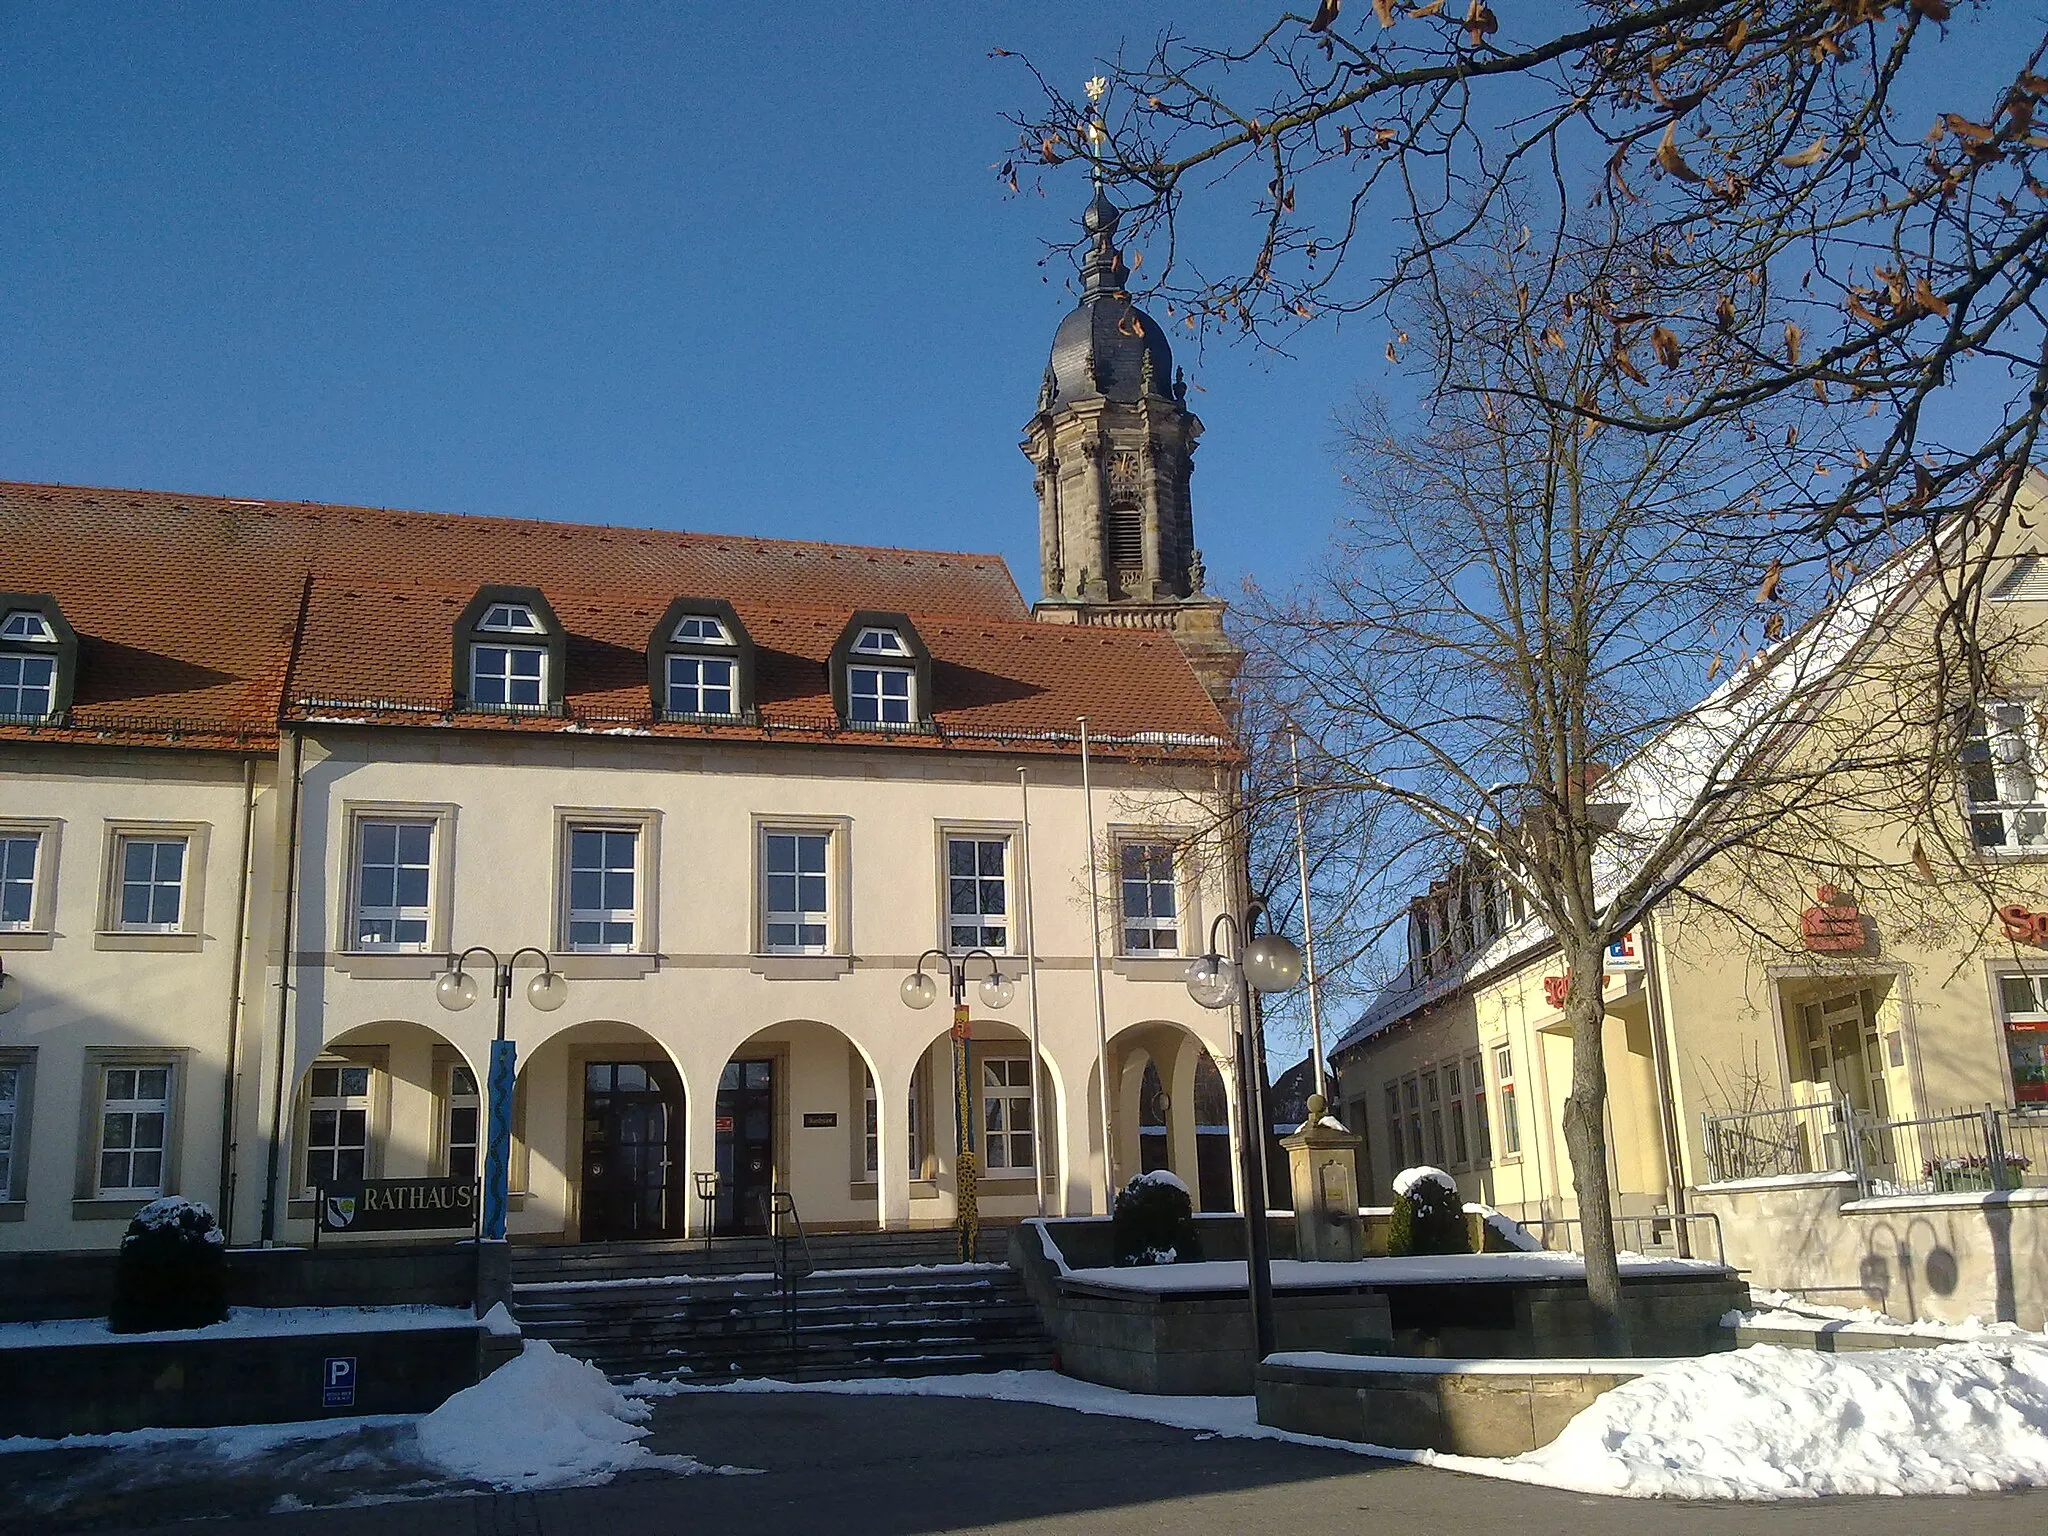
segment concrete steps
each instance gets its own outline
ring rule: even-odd
[[[711,1381],[763,1375],[795,1380],[972,1372],[1048,1366],[1053,1346],[1017,1275],[1002,1263],[959,1264],[951,1234],[849,1234],[844,1242],[812,1238],[812,1254],[820,1267],[785,1291],[775,1283],[768,1244],[626,1245],[603,1249],[524,1250],[515,1255],[512,1308],[524,1331],[619,1377],[681,1373]]]

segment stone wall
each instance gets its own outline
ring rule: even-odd
[[[470,1244],[436,1243],[331,1245],[317,1252],[301,1248],[231,1249],[228,1264],[230,1305],[247,1307],[421,1305],[469,1305],[474,1295],[476,1255]],[[116,1254],[111,1251],[23,1252],[0,1255],[0,1322],[106,1316],[112,1293]]]
[[[1492,1457],[1515,1456],[1550,1443],[1574,1416],[1610,1389],[1641,1374],[1639,1367],[1581,1361],[1531,1362],[1527,1368],[1513,1369],[1491,1361],[1327,1361],[1277,1355],[1258,1367],[1256,1386],[1259,1422],[1293,1432],[1382,1446]]]
[[[1971,1317],[2014,1322],[2033,1330],[2048,1326],[2048,1189],[1858,1199],[1853,1175],[1823,1174],[1797,1178],[1707,1185],[1697,1191],[1696,1208],[1719,1215],[1729,1263],[1746,1272],[1751,1284],[1833,1304],[1873,1307],[1908,1321],[1959,1322]]]
[[[352,1415],[426,1412],[480,1379],[482,1331],[474,1326],[330,1335],[161,1339],[0,1349],[0,1437],[108,1433],[148,1427],[194,1427],[248,1423],[281,1423]],[[323,1404],[324,1362],[331,1357],[355,1358],[357,1387],[353,1404],[329,1408]]]

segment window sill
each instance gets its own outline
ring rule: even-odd
[[[25,1221],[26,1200],[0,1200],[0,1223],[17,1223]]]
[[[654,953],[568,952],[555,954],[552,962],[555,970],[569,980],[597,980],[640,979],[659,970],[660,956]]]
[[[168,933],[113,931],[100,931],[94,934],[94,947],[99,950],[149,952],[199,952],[204,945],[204,935],[197,933]]]
[[[54,947],[55,932],[45,930],[0,930],[0,950],[13,951],[48,950]]]
[[[1146,982],[1184,982],[1190,962],[1186,957],[1161,958],[1120,956],[1113,961],[1112,968],[1115,974],[1128,980]]]
[[[992,1178],[984,1176],[977,1180],[977,1192],[993,1196],[1035,1195],[1037,1187],[1037,1177],[1012,1177]]]
[[[364,980],[431,980],[447,968],[445,955],[430,952],[389,950],[337,952],[329,958],[330,969]]]
[[[146,1205],[161,1195],[153,1196],[125,1197],[116,1199],[92,1198],[75,1198],[72,1202],[72,1219],[78,1221],[129,1221]]]
[[[850,956],[756,955],[750,959],[749,969],[771,981],[800,980],[834,980],[853,971],[853,962]]]

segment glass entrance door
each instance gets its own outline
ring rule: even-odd
[[[774,1063],[772,1059],[729,1061],[721,1076],[716,1109],[716,1166],[719,1182],[715,1229],[717,1235],[755,1235],[767,1233],[767,1198],[774,1186]]]
[[[610,1241],[681,1236],[682,1202],[674,1186],[678,1155],[676,1140],[682,1126],[680,1082],[667,1062],[590,1062],[585,1068],[583,1162],[579,1229],[582,1241]]]

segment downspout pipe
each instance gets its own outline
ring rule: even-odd
[[[1646,912],[1641,920],[1647,1004],[1669,1192],[1673,1214],[1681,1217],[1688,1214],[1668,1022],[1664,1006],[1661,947],[1656,941],[1654,919]],[[1686,1223],[1675,1222],[1675,1236],[1681,1257],[1690,1257]]]
[[[276,1058],[268,1139],[262,1221],[262,1242],[266,1247],[274,1244],[277,1234],[278,1161],[283,1141],[282,1126],[296,951],[296,898],[303,743],[303,734],[286,726],[283,731],[289,742],[289,763],[281,812],[286,820],[282,939],[276,1006]]]
[[[255,759],[243,758],[243,798],[231,994],[223,1069],[223,1100],[219,1148],[220,1172],[218,1214],[225,1243],[232,1243],[236,1165],[236,1126],[240,1076],[238,1071],[241,1027],[247,1000],[245,968],[250,919],[249,905],[252,879]]]

